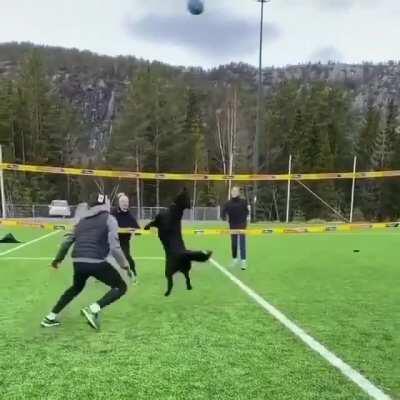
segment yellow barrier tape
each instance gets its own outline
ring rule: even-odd
[[[300,180],[305,181],[334,179],[338,180],[345,179],[364,179],[375,178],[396,177],[400,176],[400,170],[390,171],[357,172],[354,175],[353,172],[333,173],[324,173],[286,174],[263,174],[259,175],[245,174],[230,175],[212,174],[154,173],[121,171],[85,169],[30,165],[16,164],[0,163],[0,170],[25,172],[69,175],[102,177],[128,179],[159,180],[178,180],[201,181],[275,181]]]
[[[290,234],[313,233],[346,232],[361,230],[399,228],[400,222],[388,222],[386,223],[371,223],[349,224],[343,224],[337,225],[333,224],[298,227],[284,227],[262,228],[252,228],[244,230],[235,230],[215,228],[213,229],[183,229],[183,235],[194,235],[217,236],[235,234],[245,234],[251,236],[260,236],[272,234]],[[29,228],[53,230],[59,230],[70,231],[74,228],[72,224],[66,224],[34,222],[24,220],[9,219],[5,220],[0,220],[0,227]],[[120,228],[119,233],[131,233],[135,235],[156,235],[156,230],[147,231],[143,230],[137,230],[126,228]]]

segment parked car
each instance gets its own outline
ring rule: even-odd
[[[56,217],[70,217],[71,215],[71,210],[69,205],[67,201],[65,200],[53,200],[49,206],[49,216]]]

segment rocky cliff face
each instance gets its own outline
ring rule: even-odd
[[[400,63],[389,62],[391,63],[376,65],[368,64],[358,65],[336,64],[321,65],[323,64],[291,66],[281,69],[271,70],[268,75],[267,84],[273,85],[280,81],[287,79],[298,79],[306,82],[318,80],[324,80],[328,82],[344,84],[348,89],[355,92],[356,96],[356,108],[364,108],[369,97],[372,97],[377,104],[386,104],[391,97],[399,101],[400,97]]]
[[[126,87],[128,83],[126,82],[99,76],[82,75],[78,72],[58,71],[52,78],[53,82],[58,88],[61,95],[69,99],[74,108],[79,111],[88,127],[87,146],[87,155],[89,158],[97,156],[101,156],[104,152],[112,132],[112,126],[115,115]]]
[[[38,48],[41,52],[47,67],[49,78],[52,83],[61,96],[67,99],[77,112],[82,116],[82,120],[86,127],[86,132],[80,152],[83,163],[87,165],[91,160],[95,161],[102,157],[110,137],[115,116],[118,112],[121,102],[133,71],[141,63],[132,58],[115,58],[100,56],[87,52],[48,47],[41,47],[28,44],[11,44],[0,45],[0,79],[13,79],[17,76],[19,65],[26,54],[34,48]]]
[[[383,105],[387,103],[389,99],[395,99],[398,103],[400,100],[400,63],[396,62],[391,62],[377,65],[367,63],[359,65],[341,64],[302,64],[278,68],[266,68],[263,75],[264,83],[266,90],[270,89],[284,81],[293,79],[302,81],[305,84],[315,81],[325,81],[334,84],[339,84],[343,85],[350,91],[355,94],[355,108],[364,109],[369,98],[372,98],[375,103],[379,105]],[[254,67],[244,64],[229,64],[231,65],[222,66],[210,72],[209,77],[213,80],[220,81],[245,80],[255,88],[257,80],[257,72]]]

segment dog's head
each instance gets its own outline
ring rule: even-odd
[[[175,199],[174,202],[175,205],[179,208],[183,210],[186,209],[190,209],[191,207],[191,201],[190,197],[186,188],[183,188],[182,190]]]

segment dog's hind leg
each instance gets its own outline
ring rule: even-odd
[[[189,270],[186,270],[182,271],[182,272],[185,277],[186,282],[187,290],[192,290],[193,288],[191,284],[189,273]]]

